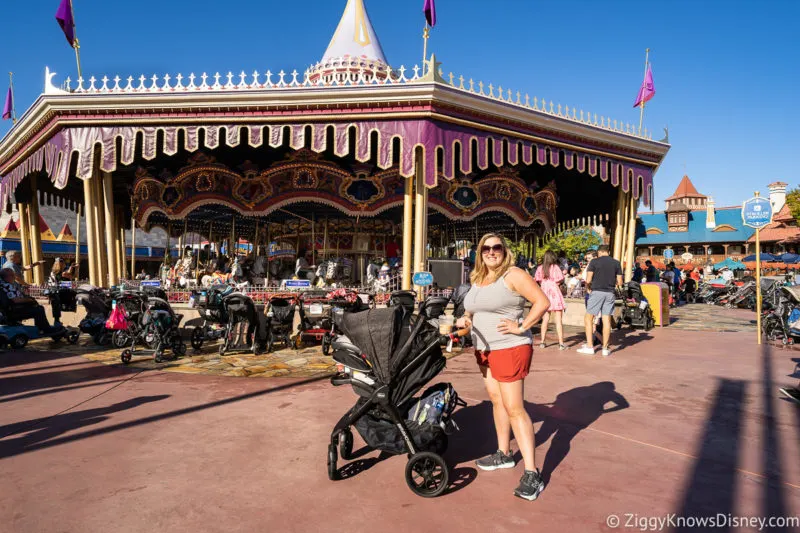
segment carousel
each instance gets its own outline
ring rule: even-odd
[[[627,124],[443,71],[435,54],[413,69],[390,66],[362,0],[348,0],[341,20],[320,62],[303,72],[263,72],[68,79],[56,87],[53,73],[47,69],[43,93],[0,143],[0,200],[3,206],[20,210],[23,260],[33,262],[43,257],[41,238],[23,221],[38,220],[39,203],[45,198],[86,218],[89,282],[97,286],[114,285],[136,270],[134,253],[128,269],[127,257],[137,244],[124,242],[124,229],[162,227],[180,252],[196,251],[193,276],[232,265],[214,259],[243,252],[265,286],[296,273],[295,262],[306,251],[310,269],[325,266],[325,277],[363,285],[370,263],[392,262],[403,290],[412,288],[412,273],[429,270],[429,260],[446,257],[457,241],[476,242],[481,234],[494,230],[518,241],[531,242],[569,220],[603,225],[611,236],[615,256],[632,270],[637,207],[649,203],[655,174],[670,146]],[[34,274],[34,282],[43,283],[41,267]]]

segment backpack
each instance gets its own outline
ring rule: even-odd
[[[466,402],[460,399],[457,393],[450,383],[440,383],[430,387],[424,391],[419,399],[411,405],[406,418],[421,425],[428,424],[439,426],[448,434],[459,428],[452,419],[452,414],[457,406],[467,406]]]

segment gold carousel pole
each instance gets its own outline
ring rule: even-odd
[[[131,234],[132,232],[131,241],[131,260],[130,275],[131,279],[136,279],[136,223],[135,218],[136,217],[132,216],[131,221]]]
[[[76,210],[76,242],[75,261],[76,267],[72,278],[76,281],[80,280],[80,271],[81,251],[80,247],[81,245],[80,240],[81,234],[80,227],[81,217],[80,215],[81,211],[81,207],[79,203]]]
[[[405,178],[404,203],[403,229],[402,290],[411,290],[411,285],[413,266],[412,254],[413,230],[412,222],[413,212],[413,198],[414,176]]]

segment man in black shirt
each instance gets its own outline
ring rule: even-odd
[[[611,316],[614,310],[616,298],[615,289],[622,286],[622,270],[619,261],[610,257],[608,246],[603,245],[598,248],[598,257],[591,262],[587,268],[587,274],[586,285],[589,296],[586,305],[585,323],[586,344],[577,351],[586,355],[594,355],[593,338],[593,327],[594,317],[602,316],[603,333],[602,355],[606,357],[610,355],[609,345],[611,328]]]
[[[659,276],[658,271],[649,259],[645,263],[646,268],[645,271],[646,282],[650,283],[659,281]]]

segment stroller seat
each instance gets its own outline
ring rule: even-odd
[[[342,336],[338,336],[332,343],[332,347],[334,351],[333,356],[334,361],[352,369],[367,373],[371,373],[372,369],[362,357],[360,349],[356,346],[346,337]]]

